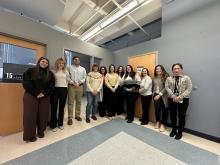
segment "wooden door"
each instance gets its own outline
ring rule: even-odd
[[[133,67],[136,72],[137,68],[138,67],[146,67],[149,71],[150,77],[153,78],[154,70],[155,67],[157,62],[157,52],[152,52],[148,53],[139,55],[132,56],[128,58],[128,64],[129,64]],[[135,116],[139,118],[142,116],[142,109],[140,96],[139,96],[136,102],[135,109]],[[153,104],[153,102],[151,102],[149,113],[149,121],[154,122],[155,122],[155,112]]]

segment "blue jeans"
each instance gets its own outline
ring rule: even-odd
[[[86,118],[89,118],[92,111],[92,116],[95,116],[96,115],[97,107],[97,103],[98,93],[96,96],[92,95],[92,93],[91,92],[87,92],[87,99],[86,114]]]

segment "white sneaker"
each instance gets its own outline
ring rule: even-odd
[[[56,132],[58,130],[56,126],[55,128],[52,129],[52,132]]]
[[[158,122],[157,121],[154,128],[156,129],[159,129],[160,123]]]
[[[58,126],[59,129],[62,130],[65,128],[62,126]]]

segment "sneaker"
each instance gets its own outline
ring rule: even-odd
[[[63,130],[65,128],[62,126],[58,126],[58,129]]]
[[[86,118],[86,122],[89,123],[90,123],[90,119],[88,118]]]
[[[157,121],[154,127],[155,129],[159,129],[160,123],[158,122]]]
[[[52,128],[52,132],[56,132],[58,130],[56,126],[55,128]]]
[[[172,130],[169,136],[172,137],[174,137],[177,133],[177,131],[176,130]]]
[[[164,132],[165,131],[165,127],[162,123],[159,130],[160,132]]]
[[[178,131],[178,132],[175,137],[176,140],[180,140],[182,137],[182,131]]]
[[[75,119],[78,121],[82,121],[82,118],[80,116],[76,116]]]
[[[97,117],[95,116],[90,117],[94,120],[97,120]]]
[[[72,119],[68,119],[68,120],[67,124],[70,125],[72,125],[73,124]]]

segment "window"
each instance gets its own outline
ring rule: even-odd
[[[27,40],[5,34],[0,34],[0,80],[3,81],[1,80],[8,82],[16,82],[16,80],[21,81],[23,73],[26,69],[36,65],[36,63],[37,59],[45,55],[45,53],[46,45],[32,41]]]

